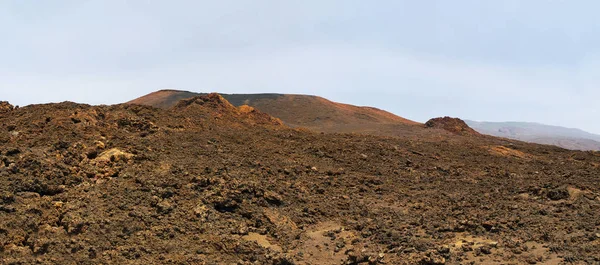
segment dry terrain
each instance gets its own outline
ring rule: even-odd
[[[234,106],[217,94],[183,100],[164,108],[128,104],[109,106],[92,106],[73,103],[34,105],[14,109],[7,103],[0,105],[0,264],[416,264],[600,264],[600,153],[576,151],[460,132],[468,131],[458,119],[436,119],[432,127],[406,124],[407,132],[400,137],[317,132],[289,127],[284,117],[276,118],[247,106]]]

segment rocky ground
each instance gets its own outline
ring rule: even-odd
[[[0,118],[0,264],[527,264],[600,264],[600,153],[579,152],[476,135],[459,135],[427,128],[406,137],[384,137],[348,134],[324,134],[285,127],[279,120],[249,108],[235,108],[217,94],[183,101],[168,110],[133,105],[93,106],[70,103],[35,105],[17,108],[2,104]]]

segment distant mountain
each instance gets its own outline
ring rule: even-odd
[[[301,127],[321,132],[362,133],[393,136],[398,135],[415,134],[423,129],[423,124],[409,120],[386,111],[371,107],[364,107],[334,102],[321,97],[308,95],[276,94],[219,94],[236,107],[247,105],[280,119],[287,125],[293,127]],[[148,105],[161,108],[171,108],[181,100],[203,95],[206,93],[196,93],[187,91],[169,90],[160,90],[128,102],[128,104]]]
[[[554,126],[528,122],[479,122],[466,120],[467,124],[472,128],[481,133],[501,137],[535,143],[555,145],[563,148],[575,150],[600,150],[600,135],[593,134],[579,129]]]

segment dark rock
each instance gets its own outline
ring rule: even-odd
[[[480,252],[487,255],[491,254],[491,248],[488,246],[483,246],[481,247],[480,248]]]
[[[168,200],[163,200],[156,205],[157,207],[158,212],[162,214],[167,214],[169,213],[175,208],[173,204]]]
[[[446,259],[439,254],[434,251],[430,250],[425,254],[425,256],[420,260],[420,264],[423,265],[441,265],[446,264]]]
[[[17,148],[12,148],[14,149],[10,149],[6,152],[6,156],[13,156],[18,154],[22,152]]]
[[[0,205],[0,212],[11,213],[16,212],[16,208],[14,206],[6,205]]]
[[[276,205],[280,205],[284,202],[283,201],[282,197],[278,194],[274,192],[270,191],[266,191],[263,197],[270,203]]]
[[[565,188],[559,188],[555,189],[548,191],[547,196],[549,199],[554,200],[559,200],[568,199],[570,195],[569,194],[568,190]]]

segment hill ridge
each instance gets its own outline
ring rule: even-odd
[[[553,125],[548,125],[536,122],[518,122],[514,121],[506,122],[486,122],[466,120],[467,124],[480,133],[500,137],[541,144],[549,144],[558,146],[563,148],[575,150],[600,150],[600,135],[593,134],[578,128],[571,128]]]
[[[398,126],[419,125],[421,124],[396,115],[390,112],[373,107],[359,106],[335,102],[319,96],[313,95],[269,93],[243,94],[234,94],[218,93],[236,107],[246,105],[280,119],[287,125],[293,127],[303,127],[317,131],[334,132],[359,132],[364,130],[371,131],[377,131],[376,126]],[[128,102],[125,104],[135,104],[148,105],[161,108],[169,108],[176,105],[178,101],[200,95],[206,95],[206,93],[199,93],[169,89],[156,91]]]

